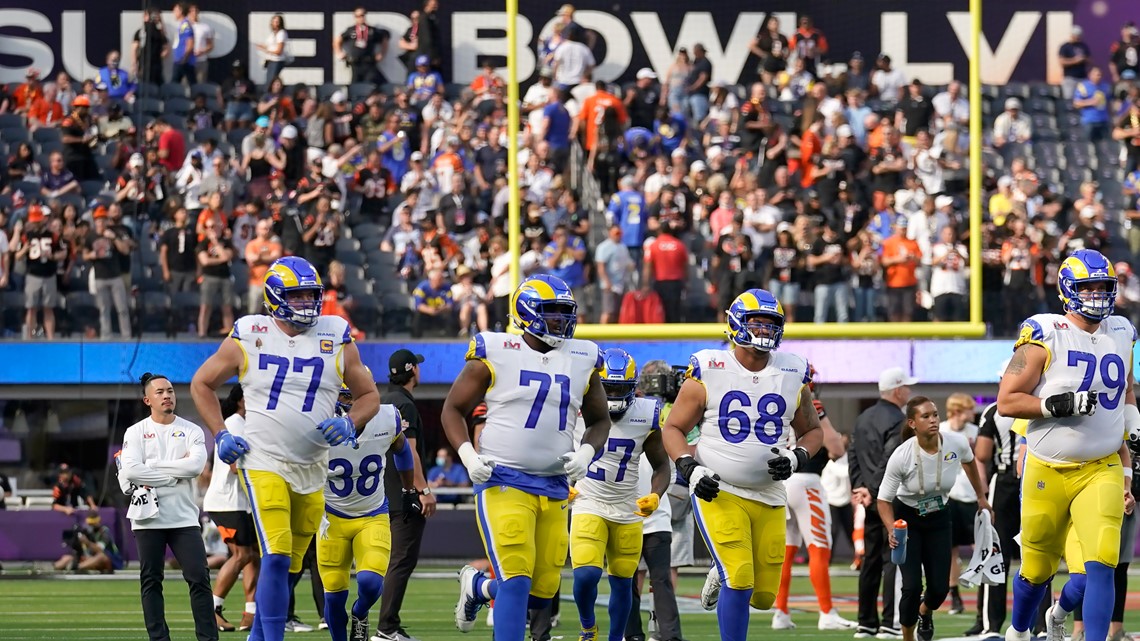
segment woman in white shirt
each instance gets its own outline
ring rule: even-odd
[[[176,399],[173,385],[167,377],[146,372],[141,378],[144,404],[150,408],[150,416],[127,428],[119,461],[119,486],[132,497],[128,514],[139,552],[141,603],[148,635],[151,640],[169,639],[162,588],[166,549],[171,550],[188,584],[196,635],[199,640],[217,639],[218,629],[214,616],[205,548],[201,533],[198,508],[194,499],[194,482],[204,469],[207,455],[202,427],[175,415]]]
[[[915,641],[916,627],[920,641],[932,641],[934,630],[932,615],[943,603],[948,593],[952,543],[951,512],[947,508],[950,491],[959,472],[964,470],[978,498],[978,510],[991,509],[984,495],[972,451],[966,438],[957,432],[940,433],[937,406],[927,397],[916,396],[906,404],[906,423],[900,435],[900,443],[888,460],[877,500],[878,512],[888,532],[890,548],[900,545],[894,534],[895,518],[907,521],[906,559],[900,566],[903,581],[899,603],[899,617],[904,641]]]
[[[229,551],[229,557],[218,571],[213,592],[215,618],[220,631],[234,631],[234,626],[227,621],[222,613],[225,599],[241,572],[243,580],[245,606],[239,627],[242,631],[251,629],[255,612],[255,591],[260,558],[253,547],[256,542],[254,525],[247,499],[241,487],[240,477],[236,473],[236,464],[224,464],[215,449],[211,479],[202,506],[217,527]],[[245,427],[245,404],[242,386],[237,383],[221,404],[226,427],[233,434],[242,435]]]
[[[287,50],[288,42],[288,35],[285,29],[283,15],[279,13],[272,15],[270,22],[270,33],[266,40],[265,44],[256,44],[257,49],[262,52],[265,59],[264,65],[266,70],[265,84],[268,86],[274,79],[278,77],[286,65],[288,56]]]

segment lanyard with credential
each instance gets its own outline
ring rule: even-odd
[[[916,465],[919,482],[919,490],[922,498],[926,498],[925,483],[925,478],[922,463],[922,447],[918,444],[916,436],[915,447],[915,453]],[[939,434],[939,446],[936,454],[937,460],[936,476],[935,493],[940,495],[942,487],[942,468],[943,464],[942,449],[942,438]]]

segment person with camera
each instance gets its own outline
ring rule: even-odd
[[[354,9],[354,24],[341,33],[334,37],[333,46],[334,57],[345,62],[352,72],[351,83],[368,83],[377,82],[379,66],[386,52],[390,38],[389,32],[372,26],[367,23],[367,11],[362,5]]]
[[[122,276],[120,256],[129,256],[132,242],[129,236],[118,233],[110,226],[107,207],[98,206],[93,213],[93,230],[85,239],[83,258],[92,264],[94,276],[94,291],[100,315],[100,334],[102,338],[110,338],[112,334],[112,320],[111,316],[112,304],[117,313],[120,334],[124,338],[130,338],[132,331],[130,316],[128,290]]]
[[[173,385],[167,377],[147,372],[140,378],[144,403],[150,410],[150,415],[127,429],[121,452],[117,455],[120,488],[131,497],[127,514],[138,546],[142,610],[149,638],[153,641],[170,640],[170,632],[165,619],[165,606],[162,590],[166,551],[169,546],[188,585],[197,641],[217,641],[218,634],[204,544],[200,533],[199,510],[195,501],[194,482],[205,467],[207,456],[203,428],[176,415],[176,398]]]
[[[62,536],[63,547],[71,549],[53,565],[57,571],[77,571],[81,572],[96,571],[106,575],[124,567],[124,561],[108,527],[102,524],[99,512],[93,509],[87,515],[84,525],[77,524],[63,531]]]

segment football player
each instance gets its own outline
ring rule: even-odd
[[[200,416],[214,436],[221,460],[227,464],[237,462],[251,508],[262,558],[254,624],[249,637],[254,641],[282,641],[292,586],[300,577],[303,558],[322,519],[329,446],[338,445],[356,436],[356,425],[366,425],[379,410],[379,394],[352,339],[348,322],[339,317],[320,315],[324,287],[313,265],[298,257],[286,257],[274,262],[264,278],[265,315],[247,315],[238,320],[228,338],[194,375],[190,389]],[[235,375],[242,382],[246,404],[245,436],[232,435],[225,427],[216,390]],[[350,413],[335,417],[336,400],[344,383],[356,398]]]
[[[333,641],[369,641],[368,610],[380,599],[391,550],[391,536],[388,512],[388,501],[383,487],[385,455],[390,451],[404,487],[402,495],[404,514],[422,510],[414,482],[415,452],[401,431],[402,420],[394,405],[381,405],[378,413],[352,442],[352,448],[345,445],[336,448],[328,464],[329,477],[324,490],[325,513],[316,543],[318,567],[325,591],[324,618]],[[351,622],[346,611],[350,571],[355,560],[358,597],[351,608]],[[353,397],[350,388],[343,386],[337,402],[337,416],[344,416],[352,409]],[[346,637],[346,625],[350,631]]]
[[[1005,634],[1008,641],[1026,641],[1048,581],[1055,574],[1071,522],[1080,542],[1086,575],[1085,627],[1087,641],[1105,641],[1114,600],[1114,571],[1119,555],[1121,525],[1124,509],[1124,475],[1121,458],[1123,434],[1140,431],[1140,416],[1133,391],[1132,353],[1137,331],[1127,319],[1113,315],[1118,285],[1113,265],[1097,250],[1078,250],[1062,262],[1058,275],[1058,288],[1065,314],[1036,314],[1022,323],[1014,354],[999,387],[998,412],[1007,417],[1027,419],[1026,436],[1028,454],[1022,479],[1021,567],[1015,581],[1012,623]]]
[[[750,605],[758,609],[771,609],[777,594],[784,557],[786,492],[783,484],[822,447],[822,429],[807,386],[810,379],[807,361],[796,355],[776,351],[782,339],[784,320],[782,306],[769,292],[752,288],[736,298],[726,312],[731,349],[703,350],[692,355],[688,372],[662,433],[667,451],[690,486],[697,524],[712,554],[721,589],[715,607],[722,641],[746,640]],[[701,435],[694,449],[688,446],[684,436],[691,426],[700,423]],[[794,431],[798,443],[794,449],[787,449],[788,431]]]
[[[609,641],[622,641],[632,601],[632,584],[642,552],[642,521],[656,510],[672,478],[670,464],[661,441],[660,426],[661,403],[655,399],[636,398],[637,367],[633,358],[619,347],[603,351],[601,382],[606,395],[612,425],[605,449],[598,451],[585,477],[577,483],[570,529],[570,551],[574,574],[573,592],[581,624],[580,641],[595,641],[598,631],[595,618],[595,605],[604,561],[608,569],[610,589],[608,610],[610,618]],[[644,450],[653,468],[652,492],[638,498],[639,461]]]
[[[446,398],[441,416],[444,431],[463,462],[475,487],[478,525],[496,577],[492,579],[468,565],[460,571],[460,594],[455,612],[456,626],[465,633],[473,627],[478,610],[493,597],[495,601],[494,639],[501,641],[521,641],[525,634],[527,609],[544,607],[558,590],[568,545],[567,513],[569,484],[584,477],[595,453],[606,450],[611,422],[597,369],[601,367],[601,352],[593,342],[573,339],[578,309],[569,286],[556,277],[541,275],[526,279],[510,297],[510,320],[523,335],[486,332],[476,335],[469,346],[466,363]],[[469,440],[466,417],[484,399],[487,405],[487,420],[479,436],[478,452]],[[580,447],[574,449],[573,428],[579,409],[586,427]]]

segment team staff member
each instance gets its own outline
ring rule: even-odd
[[[1017,466],[1017,436],[1011,431],[1015,420],[999,415],[995,401],[982,411],[977,441],[974,449],[975,459],[985,487],[990,476],[990,465],[993,464],[993,476],[985,495],[993,507],[994,525],[1003,555],[1003,564],[1008,578],[1010,563],[1017,549],[1014,538],[1020,530],[1020,487]],[[979,590],[977,622],[964,634],[968,636],[992,636],[1000,634],[1005,622],[1007,602],[1007,583],[999,585],[981,585]],[[1006,367],[1004,363],[999,372],[999,380]]]
[[[153,641],[170,640],[162,591],[166,548],[170,548],[189,586],[191,607],[197,641],[216,641],[219,635],[211,598],[210,579],[203,540],[200,533],[199,511],[194,498],[194,482],[205,466],[207,455],[202,428],[175,415],[176,399],[173,385],[167,377],[146,372],[141,378],[143,402],[150,410],[150,416],[127,428],[119,461],[119,486],[132,495],[128,516],[137,544],[140,562],[140,585],[143,614],[149,638]]]
[[[420,381],[420,365],[425,358],[406,349],[399,349],[390,356],[388,366],[389,386],[384,400],[394,405],[402,418],[401,430],[414,452],[414,485],[420,493],[419,504],[423,508],[405,513],[402,497],[404,488],[402,479],[393,454],[389,454],[385,479],[385,489],[392,517],[391,524],[392,551],[384,581],[380,612],[376,628],[379,639],[390,641],[405,641],[410,638],[402,626],[399,614],[410,577],[417,565],[426,521],[436,511],[436,499],[424,477],[422,461],[426,454],[426,444],[423,437],[423,424],[412,393]]]
[[[236,627],[227,621],[222,612],[225,599],[238,577],[242,573],[245,604],[238,629],[245,631],[251,629],[256,608],[254,598],[258,567],[258,558],[252,547],[254,543],[254,526],[247,498],[242,489],[235,465],[224,463],[215,449],[210,483],[203,499],[203,508],[214,522],[228,547],[230,556],[218,571],[213,594],[215,616],[220,632],[234,631]],[[221,403],[226,426],[233,434],[240,435],[244,432],[245,418],[245,402],[242,388],[240,384],[232,387],[228,395]]]
[[[889,455],[886,449],[887,440],[898,435],[905,418],[902,409],[910,398],[910,386],[917,383],[917,379],[909,376],[898,366],[882,371],[879,382],[880,401],[860,414],[856,420],[850,449],[849,468],[854,502],[866,508],[864,539],[865,543],[865,554],[859,577],[859,600],[857,638],[865,638],[881,633],[896,636],[900,633],[895,627],[895,566],[890,563],[887,530],[875,513],[874,497],[878,495],[885,463]],[[882,584],[883,604],[881,624],[878,609],[879,585]]]
[[[906,559],[900,567],[903,581],[899,605],[899,616],[904,641],[915,641],[915,622],[920,641],[931,641],[934,635],[933,614],[945,600],[949,589],[952,543],[952,514],[948,507],[949,495],[959,471],[964,471],[978,497],[978,510],[989,509],[969,441],[959,432],[940,433],[937,406],[925,396],[911,398],[906,405],[906,425],[901,432],[900,443],[888,460],[877,497],[877,510],[892,550],[899,545],[893,530],[896,517],[907,522]]]
[[[959,548],[972,546],[974,542],[974,517],[977,510],[977,498],[971,486],[968,475],[963,467],[950,490],[948,506],[951,512],[952,528],[952,544],[955,550],[952,556],[950,588],[951,605],[950,614],[961,614],[964,609],[959,590],[958,581],[960,575]],[[972,450],[976,442],[979,428],[972,421],[975,415],[975,401],[968,395],[961,393],[954,393],[946,400],[946,419],[940,425],[940,432],[953,431],[965,436]]]

